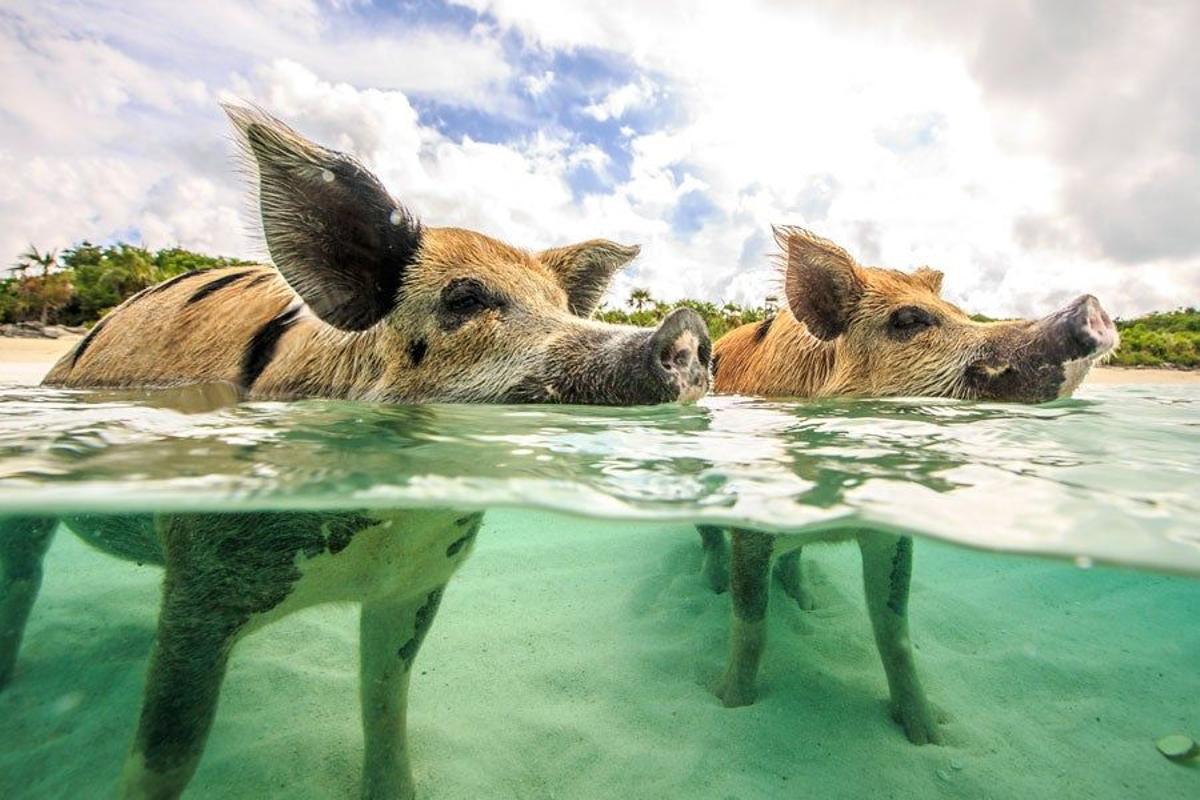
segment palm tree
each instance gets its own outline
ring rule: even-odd
[[[647,289],[640,288],[632,290],[629,300],[629,304],[634,307],[637,312],[641,312],[647,304],[652,301],[652,297]]]
[[[41,276],[44,277],[50,274],[51,269],[58,266],[58,255],[56,250],[49,250],[43,253],[39,251],[37,247],[31,244],[27,250],[19,255],[17,264],[13,267],[11,271],[19,271],[23,277],[30,268],[36,265],[41,267]]]
[[[58,266],[58,255],[56,250],[40,251],[32,243],[27,250],[18,256],[18,262],[9,270],[18,274],[18,293],[24,296],[29,306],[39,309],[40,322],[44,326],[48,323],[51,310],[59,308],[68,302],[72,289],[70,282],[63,274],[52,274],[52,270]],[[40,275],[30,276],[28,271],[36,265],[42,270]]]

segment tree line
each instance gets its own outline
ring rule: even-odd
[[[0,323],[37,321],[43,324],[90,325],[136,292],[184,272],[253,263],[231,258],[210,256],[176,247],[151,250],[124,242],[98,246],[85,241],[61,252],[40,250],[32,246],[21,255],[0,281]],[[1151,314],[1133,319],[1116,321],[1123,343],[1111,363],[1128,366],[1171,366],[1200,369],[1200,310],[1193,307]],[[671,311],[682,306],[693,309],[704,319],[714,341],[740,325],[761,321],[777,312],[779,298],[769,295],[760,307],[686,299],[672,302],[659,301],[647,289],[634,289],[623,307],[602,306],[595,314],[601,321],[654,327]],[[989,318],[975,314],[974,319],[985,321]]]
[[[32,246],[20,255],[5,279],[0,279],[0,323],[36,321],[43,324],[90,325],[126,299],[141,290],[184,272],[251,263],[231,258],[209,256],[179,248],[166,248],[155,251],[125,243],[97,246],[85,241],[60,253],[54,250],[44,251]]]

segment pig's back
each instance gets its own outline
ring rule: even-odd
[[[298,298],[273,268],[262,266],[245,266],[186,273],[136,294],[100,320],[72,351],[63,356],[45,377],[44,385],[68,387],[170,386],[191,383],[226,382],[240,384],[257,340],[270,331],[270,324],[299,304]]]
[[[755,395],[770,397],[806,397],[819,394],[833,367],[833,347],[815,339],[787,309],[763,321],[742,325],[721,337],[714,346],[713,388],[715,393]]]

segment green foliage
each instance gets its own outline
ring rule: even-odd
[[[61,309],[70,301],[73,291],[69,278],[58,271],[58,256],[56,251],[39,251],[34,245],[18,256],[18,260],[10,270],[14,277],[0,284],[0,291],[4,292],[0,299],[0,314],[18,319],[36,319],[43,324],[47,323],[51,315]]]
[[[763,320],[768,315],[765,308],[745,308],[733,303],[726,303],[719,307],[711,302],[687,299],[666,303],[656,300],[645,290],[634,290],[629,301],[632,311],[602,307],[596,314],[596,318],[606,323],[635,325],[642,327],[656,326],[674,309],[684,307],[694,310],[703,318],[714,341],[740,325]]]
[[[210,256],[178,248],[166,248],[154,252],[138,246],[122,243],[100,247],[85,241],[63,252],[60,258],[54,252],[42,253],[32,247],[20,256],[10,271],[14,276],[0,282],[0,322],[36,321],[76,325],[93,323],[114,307],[140,290],[187,271],[250,263],[235,259]]]
[[[1200,368],[1200,310],[1191,307],[1168,312],[1159,312],[1131,320],[1118,320],[1116,324],[1121,336],[1121,345],[1112,358],[1112,363],[1125,366],[1172,366],[1188,368]]]

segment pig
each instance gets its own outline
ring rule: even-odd
[[[1057,312],[1037,321],[976,322],[940,296],[943,273],[924,266],[911,273],[859,265],[844,249],[807,231],[781,225],[773,230],[782,250],[787,309],[765,321],[741,326],[722,337],[714,347],[714,390],[719,393],[787,397],[853,397],[930,396],[989,401],[1039,403],[1071,396],[1092,366],[1115,348],[1119,340],[1113,321],[1092,295],[1082,295]]]
[[[859,265],[845,249],[804,229],[781,225],[773,230],[781,251],[787,309],[763,322],[741,326],[719,339],[713,350],[714,391],[777,397],[842,397],[933,396],[974,400],[1038,403],[1070,396],[1094,364],[1114,350],[1120,340],[1112,320],[1094,297],[1085,294],[1044,319],[979,323],[940,297],[942,273],[924,266],[911,273]],[[753,704],[757,672],[765,641],[765,620],[772,562],[785,593],[807,609],[813,601],[800,576],[801,547],[819,541],[855,539],[861,550],[867,606],[889,685],[893,715],[914,744],[939,742],[940,732],[918,678],[908,633],[907,608],[913,549],[912,538],[870,531],[843,531],[775,536],[743,528],[732,530],[732,557],[722,528],[699,525],[705,555],[703,575],[716,592],[731,587],[734,620],[730,661],[714,690],[727,707]]]
[[[183,274],[135,295],[101,320],[46,376],[45,385],[57,387],[165,387],[219,383],[250,399],[335,398],[388,402],[651,404],[694,401],[708,390],[710,349],[706,326],[694,311],[675,311],[654,330],[601,324],[590,319],[613,273],[636,256],[638,249],[599,239],[530,253],[468,229],[423,227],[358,160],[313,143],[257,108],[226,106],[253,176],[262,231],[273,264]],[[364,752],[361,791],[365,798],[412,798],[415,793],[405,728],[407,692],[414,660],[434,618],[447,583],[472,548],[483,514],[447,509],[364,509],[332,512],[208,513],[65,517],[62,524],[104,552],[165,568],[159,620],[137,732],[119,782],[123,798],[172,798],[182,794],[202,755],[231,650],[245,635],[303,607],[334,601],[361,602],[361,697]],[[60,520],[50,515],[0,519],[0,687],[11,679],[23,629],[40,584],[42,559]]]

